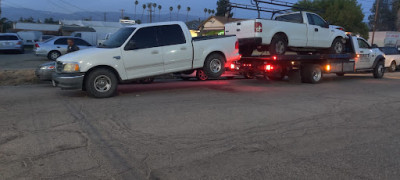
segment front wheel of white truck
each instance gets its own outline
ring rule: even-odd
[[[93,97],[100,98],[106,98],[114,96],[116,92],[118,83],[118,80],[115,74],[111,70],[104,68],[100,68],[89,72],[84,83],[85,88],[89,95]]]
[[[218,78],[224,73],[225,69],[225,57],[218,53],[213,53],[206,58],[203,69],[204,73],[210,78]]]

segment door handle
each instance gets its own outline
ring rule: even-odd
[[[185,47],[181,47],[181,50],[186,50],[188,48]]]
[[[121,56],[114,56],[113,58],[117,60],[120,60],[121,58]]]
[[[320,30],[317,28],[314,29],[316,33],[317,32]]]
[[[158,51],[152,51],[151,54],[158,54],[160,52]]]
[[[57,48],[60,48],[58,45]]]
[[[241,29],[237,29],[238,33],[240,30]]]

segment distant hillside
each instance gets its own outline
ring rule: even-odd
[[[58,13],[46,11],[42,11],[23,8],[4,7],[2,10],[2,16],[7,18],[13,21],[17,21],[20,17],[27,18],[32,17],[36,20],[39,19],[43,21],[45,18],[49,18],[51,17],[56,20],[65,19],[70,20],[74,20],[91,19],[95,21],[100,21],[104,20],[104,12],[78,12],[71,14],[62,13]],[[119,20],[121,14],[118,12],[107,12],[107,21],[114,21],[114,22]],[[157,12],[154,19],[153,17],[153,21],[170,21],[170,14],[161,14],[160,18]],[[141,19],[143,23],[144,22],[148,22],[148,14],[144,14],[142,20],[142,14],[137,14],[135,19]],[[186,21],[186,13],[180,13],[179,18],[180,21]],[[201,17],[188,15],[188,21],[197,20]],[[128,13],[124,15],[132,19],[135,17],[133,13],[132,15]],[[172,20],[177,20],[177,14],[173,12],[172,16]]]

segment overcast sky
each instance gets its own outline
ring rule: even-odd
[[[41,10],[59,12],[70,13],[78,11],[89,11],[112,12],[116,12],[123,8],[129,13],[134,13],[135,9],[134,2],[136,0],[2,0],[2,5],[6,7],[27,8],[37,10]],[[180,13],[186,13],[186,9],[189,5],[191,8],[190,14],[193,15],[203,17],[204,15],[203,8],[216,9],[216,0],[139,0],[139,4],[137,8],[137,13],[141,14],[143,10],[141,6],[142,4],[152,2],[162,5],[161,13],[169,13],[169,7],[173,6],[175,12],[179,3],[182,7]],[[255,18],[257,13],[249,11],[237,9],[233,9],[234,17],[243,18]],[[362,5],[364,14],[366,15],[365,20],[369,14],[374,0],[358,0]],[[231,0],[231,2],[249,4],[250,0]],[[282,0],[288,2],[297,2],[297,0]],[[270,17],[270,14],[263,14],[263,17]],[[279,8],[277,7],[269,6],[273,8]]]

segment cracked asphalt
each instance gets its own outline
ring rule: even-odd
[[[384,79],[373,79],[370,74],[356,75],[347,75],[343,77],[327,76],[322,84],[313,85],[290,82],[272,82],[256,79],[214,80],[202,82],[195,81],[161,80],[149,85],[134,84],[120,85],[118,96],[107,99],[94,99],[79,91],[62,91],[47,84],[16,86],[0,86],[0,179],[265,179],[400,179],[400,73],[387,73]]]

